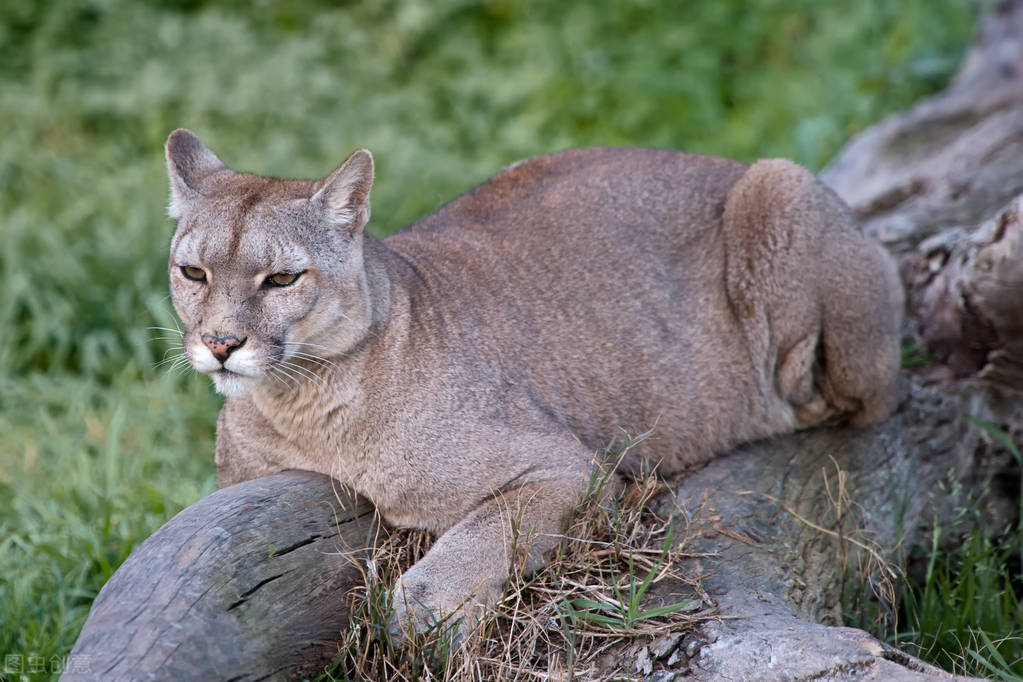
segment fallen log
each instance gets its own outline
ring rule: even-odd
[[[932,508],[935,486],[948,477],[951,460],[975,448],[980,436],[966,419],[962,400],[912,378],[906,399],[895,418],[866,429],[822,429],[746,446],[687,477],[667,504],[701,511],[695,518],[696,540],[689,549],[707,556],[692,561],[687,573],[707,576],[702,587],[715,599],[721,620],[704,626],[690,637],[696,650],[684,669],[697,679],[869,679],[904,680],[941,679],[949,675],[879,641],[859,629],[841,627],[841,600],[845,581],[864,581],[890,607],[900,575],[896,549],[911,541],[912,529]]]
[[[373,507],[358,503],[335,487],[330,478],[308,472],[289,471],[221,489],[182,511],[138,547],[99,592],[71,655],[79,664],[61,678],[69,680],[237,680],[294,679],[317,674],[336,657],[338,636],[349,624],[351,602],[347,590],[363,581],[360,563],[352,551],[366,546],[375,529]]]

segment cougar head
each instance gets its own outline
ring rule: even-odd
[[[356,151],[330,175],[319,181],[283,180],[233,172],[190,131],[176,129],[166,141],[166,157],[170,179],[170,215],[178,224],[170,247],[169,272],[173,304],[184,325],[183,339],[184,355],[198,371],[211,375],[218,391],[228,396],[241,394],[261,384],[289,387],[303,382],[329,366],[367,334],[372,314],[363,261],[363,233],[370,214],[369,195],[373,180],[373,160],[368,151]]]

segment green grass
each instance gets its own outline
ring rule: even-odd
[[[643,600],[658,573],[663,569],[665,559],[671,546],[672,531],[669,527],[661,555],[645,574],[639,573],[635,563],[635,556],[631,553],[626,554],[623,574],[626,578],[624,587],[612,581],[612,595],[602,602],[584,598],[562,599],[559,617],[568,619],[573,625],[582,621],[594,626],[607,628],[611,633],[622,633],[630,631],[643,622],[683,610],[692,602],[692,598],[682,601],[650,608],[645,607]]]
[[[189,126],[227,162],[239,169],[297,177],[323,176],[358,145],[372,149],[377,162],[372,231],[384,236],[520,157],[573,146],[635,143],[745,158],[785,154],[817,169],[855,132],[945,84],[974,28],[976,9],[961,0],[835,0],[579,2],[432,0],[332,3],[296,0],[267,3],[186,1],[54,0],[43,3],[0,2],[0,445],[0,655],[66,655],[95,593],[132,548],[181,508],[213,489],[213,426],[219,403],[201,378],[165,374],[155,366],[170,347],[151,326],[174,326],[167,295],[165,262],[172,226],[165,216],[167,186],[161,148],[170,129]]]
[[[932,547],[926,552],[927,566],[923,579],[910,584],[904,595],[901,606],[905,627],[891,636],[894,642],[907,648],[917,648],[921,656],[933,661],[947,669],[966,674],[1009,680],[1023,680],[1023,601],[1023,582],[1019,573],[1023,560],[1023,535],[1017,527],[993,538],[984,533],[982,519],[975,519],[977,528],[968,533],[964,542],[950,552],[941,551],[944,529],[936,528],[932,534]],[[985,434],[993,444],[1009,453],[1019,465],[1023,465],[1023,454],[1010,435],[995,424],[967,416],[967,420]],[[1023,493],[1018,499],[1023,513]],[[972,512],[965,512],[963,520],[968,520]]]
[[[931,533],[929,546],[910,548],[911,563],[921,569],[897,587],[898,593],[895,605],[889,602],[889,594],[883,607],[866,586],[853,586],[847,598],[846,624],[863,627],[894,646],[957,674],[1007,680],[1023,680],[1023,587],[1019,571],[1023,537],[1016,528],[994,537],[985,533],[980,519],[974,517],[972,509],[965,514],[955,528],[937,528]]]
[[[883,606],[862,586],[852,585],[846,601],[848,622],[872,631],[879,637],[900,648],[958,674],[1008,680],[1023,680],[1023,580],[1019,569],[1023,564],[1023,535],[1017,526],[993,534],[985,518],[985,507],[959,501],[955,514],[942,525],[937,522],[929,535],[930,546],[909,547],[908,565],[914,568],[909,579],[899,586],[896,603]],[[983,433],[992,449],[998,449],[1023,464],[1023,454],[1008,433],[993,423],[966,416],[966,420]],[[954,481],[942,487],[935,494],[954,500],[960,500]]]
[[[962,546],[947,554],[938,549],[940,534],[935,532],[935,546],[931,549],[924,579],[911,585],[904,595],[902,607],[903,626],[889,637],[890,641],[947,669],[964,674],[995,677],[1006,680],[1023,680],[1023,605],[1020,601],[1020,582],[1009,566],[1018,565],[1019,533],[1013,533],[996,541],[986,537],[979,531],[972,531]]]
[[[202,381],[162,378],[149,381],[119,381],[108,387],[72,377],[55,379],[40,375],[4,386],[0,400],[0,433],[4,434],[4,455],[0,472],[0,556],[0,645],[6,653],[66,654],[97,591],[137,543],[162,524],[172,514],[214,489],[209,453],[194,444],[209,442],[209,423],[196,408],[203,405],[214,414],[217,408]]]

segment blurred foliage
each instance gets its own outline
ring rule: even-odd
[[[5,3],[0,10],[0,208],[7,222],[0,241],[0,276],[7,287],[0,309],[0,371],[72,371],[105,380],[131,358],[139,368],[151,367],[154,356],[140,322],[161,315],[165,290],[161,261],[171,227],[161,214],[166,186],[160,148],[170,129],[189,126],[233,167],[286,176],[322,176],[358,145],[375,153],[380,177],[374,192],[374,231],[387,234],[518,158],[572,146],[634,143],[745,158],[785,154],[815,169],[827,160],[850,134],[944,82],[974,24],[970,8],[959,0],[920,0],[823,3],[817,0],[591,3],[428,1],[348,3],[338,7],[306,1],[252,3],[134,3],[118,0],[55,0],[49,3]]]
[[[0,446],[0,662],[6,654],[66,656],[97,592],[135,546],[179,510],[215,489],[211,468],[211,417],[216,415],[217,401],[210,397],[206,382],[196,377],[183,381],[171,376],[148,382],[114,380],[112,387],[87,380],[38,374],[24,381],[1,384],[0,427],[4,442]]]
[[[170,129],[188,126],[234,168],[293,177],[323,176],[357,146],[370,148],[378,160],[372,231],[389,233],[519,158],[572,146],[628,144],[665,147],[736,157],[790,156],[816,170],[853,133],[945,84],[974,28],[978,7],[967,0],[739,0],[544,2],[537,0],[229,1],[183,0],[55,0],[0,4],[0,421],[0,653],[66,654],[99,586],[129,551],[171,515],[213,487],[211,454],[218,401],[200,377],[166,375],[154,366],[171,348],[150,326],[174,327],[165,274],[166,250],[173,228],[165,216],[166,182],[161,147]]]

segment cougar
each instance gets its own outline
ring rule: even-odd
[[[903,294],[893,261],[882,247],[862,234],[846,204],[805,169],[781,158],[744,163],[672,151],[635,148],[578,149],[521,161],[383,241],[366,234],[374,169],[371,153],[360,149],[321,181],[282,180],[231,171],[189,131],[176,130],[165,144],[171,189],[169,213],[178,223],[170,248],[169,273],[174,306],[184,324],[184,354],[227,398],[218,420],[215,462],[221,487],[294,467],[328,474],[372,501],[388,524],[426,529],[438,536],[430,551],[394,585],[394,630],[404,637],[450,615],[471,624],[502,594],[514,552],[526,552],[528,570],[541,566],[562,521],[585,491],[602,448],[619,433],[653,432],[622,459],[621,476],[650,465],[668,476],[748,441],[826,423],[866,424],[890,415],[896,404]]]

